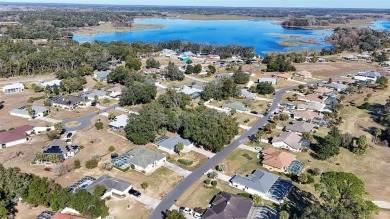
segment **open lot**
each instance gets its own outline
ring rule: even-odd
[[[111,200],[106,201],[106,205],[108,206],[110,210],[109,212],[110,214],[115,216],[116,219],[126,219],[130,218],[139,219],[147,219],[152,210],[150,207],[142,203],[130,198],[127,198],[123,200],[121,200],[114,198],[109,199]]]
[[[296,66],[297,71],[308,71],[312,73],[314,77],[326,77],[343,73],[357,70],[368,69],[376,68],[378,66],[377,65],[359,61],[359,62],[355,61],[355,62],[351,61],[337,60],[336,62],[314,63],[294,63],[295,68]]]
[[[21,202],[20,201],[16,207],[17,213],[16,211],[15,219],[33,219],[37,217],[42,211],[52,211],[50,210],[52,209],[41,206],[33,207],[25,203]]]
[[[242,113],[236,113],[232,116],[239,124],[247,126],[251,126],[257,122],[259,118],[254,116]]]
[[[180,157],[178,154],[170,155],[170,159],[169,162],[173,163],[178,166],[182,168],[187,170],[192,171],[196,169],[204,163],[207,159],[207,157],[199,153],[192,151],[185,153],[181,153]],[[184,165],[177,161],[178,159],[182,159],[188,161],[193,161],[193,165],[189,166]]]
[[[252,172],[256,169],[260,167],[259,160],[257,156],[258,154],[253,152],[241,149],[235,149],[229,156],[222,160],[221,164],[225,164],[227,168],[228,169],[225,171],[225,175],[232,176],[236,174],[246,175],[251,173]]]
[[[219,180],[217,180],[217,187],[215,188],[206,188],[204,185],[203,181],[208,178],[205,176],[203,176],[198,180],[190,187],[181,196],[177,202],[176,205],[181,206],[183,206],[191,208],[200,207],[204,209],[206,208],[214,196],[220,192],[220,191],[224,191],[229,192],[235,194],[242,192],[242,191],[232,187],[227,184],[229,183]]]
[[[59,108],[51,107],[50,108],[51,112],[49,116],[47,117],[59,120],[70,119],[70,118],[81,117],[89,114],[98,111],[95,107],[89,106],[91,107],[87,107],[83,108],[79,107],[73,110],[68,110]]]

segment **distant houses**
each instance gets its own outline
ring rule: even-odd
[[[16,145],[25,143],[29,140],[29,136],[33,131],[33,127],[29,125],[23,125],[9,130],[4,132],[0,132],[0,148],[4,148]]]
[[[65,140],[55,139],[44,149],[42,154],[45,155],[55,155],[59,156],[61,160],[68,159],[66,158],[74,157],[79,150],[79,146],[70,144]]]
[[[23,84],[21,83],[15,83],[13,84],[4,86],[2,89],[3,91],[3,93],[8,94],[14,93],[23,92],[25,88]]]
[[[309,146],[310,142],[309,142],[301,137],[301,136],[293,132],[283,132],[283,133],[277,136],[272,139],[272,146],[279,148],[286,149],[294,152],[298,152],[301,151],[302,148],[307,147]]]
[[[193,143],[187,139],[185,139],[181,137],[176,135],[176,136],[169,137],[164,135],[164,136],[161,137],[156,139],[154,143],[158,148],[171,154],[175,153],[175,148],[177,144],[182,143],[184,146],[184,148],[191,148],[193,145]]]
[[[145,173],[150,173],[161,166],[166,160],[166,156],[157,152],[153,151],[142,146],[138,147],[138,148],[128,151],[121,155],[117,157],[112,159],[114,166],[122,170],[128,169],[129,168],[133,168],[138,171]]]
[[[43,88],[53,89],[54,85],[55,86],[59,87],[61,82],[61,80],[55,79],[57,80],[47,81],[49,82],[44,82],[42,81],[40,85]]]
[[[240,91],[240,95],[241,97],[246,99],[255,100],[257,96],[256,97],[256,93],[253,93],[246,89],[241,89]]]
[[[305,79],[310,78],[312,78],[312,73],[308,71],[298,71],[300,72],[295,72],[294,75],[296,75]]]
[[[128,123],[129,119],[128,121],[128,116],[126,115],[118,115],[120,116],[116,116],[114,120],[109,123],[109,128],[116,130],[120,130],[125,128]]]
[[[218,73],[220,74],[216,74],[215,76],[218,80],[219,79],[226,77],[230,77],[229,78],[233,76],[234,73]]]
[[[49,114],[50,110],[48,108],[35,105],[26,105],[18,108],[14,109],[10,111],[10,115],[30,119],[39,117],[43,117]]]
[[[238,174],[235,175],[230,179],[229,184],[233,187],[240,189],[250,194],[255,195],[259,195],[261,198],[280,204],[284,202],[284,199],[288,194],[292,188],[291,182],[282,179],[276,175],[259,169],[256,169],[251,175],[245,176]]]
[[[335,91],[340,92],[345,92],[348,88],[350,86],[340,83],[327,83],[329,84],[324,84],[324,87],[335,90]]]
[[[78,96],[67,95],[69,96],[63,95],[59,95],[57,96],[48,98],[47,102],[48,101],[53,107],[64,108],[62,109],[72,110],[79,106],[89,106],[91,105],[91,101],[87,98],[83,98]]]
[[[309,95],[302,96],[298,96],[298,100],[306,102],[310,102],[319,103],[323,104],[325,101],[326,97],[320,96],[316,94],[307,94]]]
[[[290,80],[292,79],[292,75],[289,73],[276,73],[278,74],[274,74],[271,76],[281,79],[286,80]]]

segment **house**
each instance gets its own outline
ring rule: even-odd
[[[385,67],[389,67],[390,65],[390,61],[384,61],[380,63],[380,66]]]
[[[7,94],[14,93],[23,92],[25,88],[23,84],[21,83],[15,83],[13,84],[4,86],[2,89],[3,91],[3,93]]]
[[[240,189],[250,194],[254,195],[258,195],[262,198],[273,202],[277,204],[283,203],[284,199],[293,187],[291,183],[280,178],[276,175],[259,169],[256,169],[251,175],[245,176],[238,174],[235,175],[230,179],[229,184],[233,187]]]
[[[53,89],[54,85],[55,86],[59,87],[61,82],[61,80],[55,79],[57,80],[47,81],[49,82],[44,82],[42,81],[40,85],[41,85],[42,88],[46,88]]]
[[[289,73],[280,73],[278,74],[274,74],[271,76],[275,77],[285,80],[290,80],[292,79],[292,75]]]
[[[354,77],[355,80],[364,81],[369,81],[376,82],[377,79],[382,76],[379,72],[362,72],[364,73],[359,73],[355,76]]]
[[[98,185],[105,186],[106,190],[101,199],[105,199],[107,197],[114,196],[112,195],[123,197],[127,195],[129,190],[132,188],[132,184],[123,180],[106,175],[103,175],[97,179],[85,188],[90,194],[93,194],[95,187]]]
[[[246,219],[252,207],[252,200],[249,198],[229,193],[222,191],[221,193],[216,195],[213,199],[209,208],[205,212],[202,218],[205,219]]]
[[[116,98],[120,96],[122,94],[122,90],[121,87],[115,86],[113,87],[112,87],[108,89],[107,88],[107,92],[109,92],[109,96],[112,98]]]
[[[333,93],[333,89],[332,89],[325,87],[316,87],[318,88],[314,90],[315,93],[320,95],[324,95],[326,96]]]
[[[350,55],[342,57],[346,60],[353,61],[357,61],[358,59],[358,57],[353,55]]]
[[[256,97],[256,93],[253,93],[249,91],[246,89],[241,89],[240,92],[240,96],[246,99],[248,99],[255,100],[257,96]]]
[[[106,70],[102,71],[99,72],[95,73],[94,72],[93,78],[99,81],[103,82],[107,82],[107,78],[109,74],[112,71],[110,70]]]
[[[283,151],[278,151],[272,148],[267,148],[261,151],[262,155],[261,161],[262,165],[262,166],[271,171],[286,173],[289,171],[289,168],[292,163],[295,159],[296,155]]]
[[[121,155],[111,160],[115,167],[123,170],[131,167],[138,171],[145,173],[150,173],[161,166],[166,160],[165,155],[159,153],[148,149],[142,146],[138,147],[138,148],[128,151]]]
[[[51,211],[44,211],[40,213],[35,219],[52,219],[53,217],[56,213],[57,212]]]
[[[186,57],[192,57],[196,56],[193,52],[189,51],[185,52],[184,51],[181,55],[181,56]]]
[[[335,91],[340,92],[345,92],[349,86],[341,83],[330,83],[328,84],[324,84],[324,87],[335,90]]]
[[[43,150],[43,155],[57,155],[62,159],[60,160],[66,159],[72,157],[74,157],[79,150],[79,146],[75,145],[68,144],[66,141],[67,140],[55,139]]]
[[[269,83],[273,85],[276,85],[277,84],[277,80],[274,78],[259,78],[258,81],[258,83],[264,82]]]
[[[360,54],[356,56],[360,59],[367,59],[369,60],[373,57],[371,55],[367,54]]]
[[[336,97],[332,96],[334,97],[328,97],[325,102],[326,105],[332,105],[340,103],[340,100]]]
[[[247,110],[245,104],[241,103],[243,102],[234,101],[230,101],[228,102],[224,104],[223,104],[222,108],[227,109],[233,109],[242,111],[246,111]]]
[[[249,89],[253,86],[254,82],[255,81],[249,81],[247,85],[246,84],[245,88]]]
[[[116,118],[112,121],[109,123],[109,128],[116,130],[120,130],[125,128],[124,127],[128,124],[128,116],[126,115],[118,115],[120,116],[116,116]]]
[[[294,119],[302,119],[304,121],[310,121],[314,119],[323,119],[323,114],[319,113],[309,110],[299,110],[294,112]]]
[[[217,73],[215,77],[218,79],[226,77],[232,77],[234,73],[219,73],[218,75]]]
[[[160,72],[160,69],[156,68],[143,68],[142,70],[145,74],[149,74],[158,73]]]
[[[300,134],[306,132],[310,132],[317,126],[313,124],[301,121],[293,121],[292,124],[289,124],[285,126],[285,130],[288,131],[294,132],[298,134]]]
[[[155,80],[150,78],[146,78],[145,81],[145,82],[149,83],[153,85],[157,85],[156,86],[161,83]]]
[[[155,140],[154,144],[157,145],[159,149],[166,151],[169,153],[175,153],[175,146],[179,143],[183,143],[185,149],[186,148],[191,148],[193,145],[193,143],[187,139],[181,138],[183,137],[177,136],[169,137],[164,135],[164,136],[161,137]]]
[[[16,116],[29,119],[39,117],[43,117],[47,115],[50,112],[48,108],[34,105],[27,105],[14,109],[10,111],[10,115]],[[31,108],[31,111],[32,115],[30,115],[29,108]]]
[[[300,72],[295,72],[294,75],[296,75],[305,79],[308,78],[312,78],[312,73],[308,71],[298,71]]]
[[[326,105],[321,103],[315,102],[308,102],[310,103],[303,104],[299,104],[297,107],[298,110],[308,110],[321,112],[325,110]],[[325,101],[326,103],[326,100]]]
[[[220,59],[220,56],[215,54],[208,54],[207,57],[211,59]]]
[[[283,132],[283,133],[277,136],[272,139],[272,146],[289,150],[295,152],[299,152],[303,147],[307,147],[309,143],[307,141],[297,134],[293,132]]]
[[[168,57],[172,57],[177,55],[177,53],[173,50],[167,49],[163,49],[160,55],[163,56]]]
[[[48,102],[52,104],[53,107],[64,108],[62,109],[72,110],[76,108],[78,106],[89,106],[91,105],[91,101],[86,98],[85,99],[83,98],[82,97],[69,95],[69,96],[62,95],[58,95],[58,96],[48,98]]]
[[[26,143],[29,139],[29,135],[33,132],[33,127],[29,125],[23,125],[7,131],[3,132],[0,133],[0,144],[1,148],[9,147],[14,145]]]
[[[319,103],[323,104],[325,101],[326,97],[323,97],[316,94],[308,94],[304,96],[298,96],[298,100],[311,103],[309,102]]]
[[[203,91],[203,89],[196,88],[191,86],[188,86],[184,85],[182,89],[179,91],[181,92],[190,96],[191,96],[192,99],[195,99],[200,97]]]
[[[80,97],[83,97],[81,98],[91,100],[93,101],[96,97],[99,100],[107,98],[109,98],[109,96],[106,91],[98,90],[89,90],[91,91],[86,91],[81,94]]]
[[[86,219],[86,218],[78,216],[65,214],[58,212],[52,217],[50,218],[53,219]]]

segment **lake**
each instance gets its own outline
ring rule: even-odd
[[[131,32],[109,33],[99,34],[91,36],[74,36],[73,39],[79,42],[91,42],[96,40],[108,42],[115,41],[120,41],[131,42],[135,41],[152,42],[158,42],[172,40],[177,40],[206,43],[220,45],[236,44],[246,46],[255,46],[257,53],[262,54],[266,52],[294,51],[306,48],[311,50],[333,47],[329,44],[324,42],[324,38],[332,34],[332,30],[316,30],[288,29],[276,24],[278,21],[266,20],[193,20],[171,19],[135,19],[134,23],[141,24],[156,24],[166,26],[160,29],[144,30]],[[292,36],[301,40],[288,46],[280,45],[278,42],[284,41],[292,38],[286,36]],[[390,24],[385,22],[376,22],[372,25],[377,29],[389,29]],[[314,39],[318,42],[314,44],[307,43],[308,39]]]

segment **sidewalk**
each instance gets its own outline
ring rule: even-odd
[[[175,172],[184,177],[187,177],[190,173],[191,175],[191,171],[186,170],[176,165],[169,162],[165,162],[164,161],[163,166]]]

